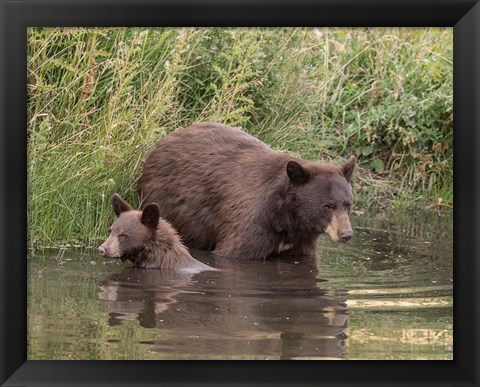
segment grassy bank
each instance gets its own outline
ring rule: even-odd
[[[308,159],[338,162],[355,153],[361,163],[355,178],[357,208],[377,206],[451,205],[453,200],[452,53],[452,29],[130,29],[112,28],[90,29],[35,29],[28,32],[28,217],[30,246],[58,241],[79,241],[90,246],[103,237],[111,219],[110,198],[115,191],[137,204],[134,191],[145,157],[159,139],[167,133],[195,122],[209,120],[242,127],[276,149],[293,153]]]

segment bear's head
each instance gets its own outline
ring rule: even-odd
[[[286,165],[286,170],[289,180],[289,186],[288,191],[291,195],[296,218],[296,222],[300,223],[300,229],[312,234],[327,233],[335,241],[348,242],[353,236],[349,215],[352,205],[352,189],[350,183],[356,163],[356,156],[351,156],[347,161],[338,166],[328,164],[298,160],[289,160]]]
[[[109,235],[107,239],[98,249],[99,254],[106,258],[120,258],[124,260],[136,255],[142,251],[148,243],[154,241],[156,230],[159,220],[159,210],[158,205],[154,203],[150,204],[142,211],[133,210],[130,204],[121,198],[118,194],[114,194],[112,198],[112,207],[117,217],[108,230]]]

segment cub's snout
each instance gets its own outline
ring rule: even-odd
[[[100,256],[107,258],[117,258],[121,256],[122,254],[120,250],[119,242],[118,239],[114,238],[115,237],[110,236],[102,245],[98,247],[98,252]]]

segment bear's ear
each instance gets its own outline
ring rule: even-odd
[[[147,205],[143,211],[142,214],[141,218],[141,222],[147,226],[148,227],[154,229],[157,227],[160,216],[160,211],[158,206],[156,203],[152,203],[148,205]]]
[[[292,183],[297,184],[303,184],[307,183],[310,179],[311,175],[310,174],[299,162],[292,160],[291,160],[287,163],[286,167],[286,171],[289,178]]]
[[[133,210],[133,209],[130,204],[129,204],[124,200],[119,195],[115,193],[112,197],[112,207],[117,217],[123,212]]]
[[[356,162],[356,158],[353,154],[347,161],[340,165],[341,170],[344,176],[348,182],[350,182],[355,168]]]

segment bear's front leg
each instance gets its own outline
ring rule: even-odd
[[[306,240],[299,240],[292,243],[292,246],[287,249],[283,248],[279,248],[277,253],[274,253],[275,256],[316,256],[316,249],[318,237],[310,239]],[[279,247],[284,247],[286,244],[283,244]]]

